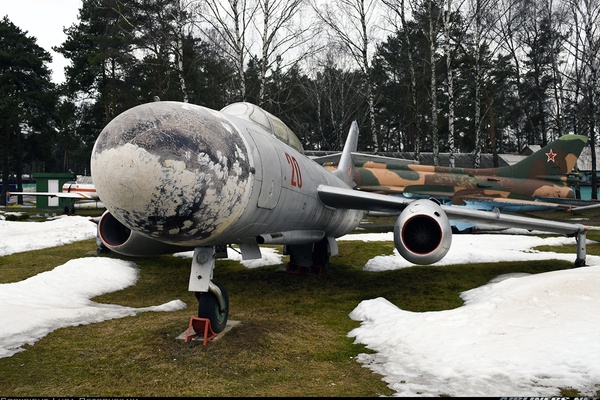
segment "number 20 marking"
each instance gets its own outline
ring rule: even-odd
[[[295,157],[291,156],[287,153],[285,153],[286,157],[286,158],[292,169],[291,184],[293,186],[300,188],[302,187],[302,178],[300,168],[298,163]]]

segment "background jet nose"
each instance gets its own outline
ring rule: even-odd
[[[156,102],[135,107],[121,114],[108,124],[98,137],[92,153],[92,176],[101,200],[116,218],[128,227],[156,238],[178,243],[194,241],[216,235],[229,223],[237,218],[245,206],[250,191],[250,165],[245,144],[239,132],[222,114],[209,109],[184,103],[168,102]]]

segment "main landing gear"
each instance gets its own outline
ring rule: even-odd
[[[290,255],[290,260],[286,267],[286,272],[293,274],[320,275],[323,273],[329,261],[330,256],[337,255],[337,245],[334,239],[330,240],[326,237],[314,244],[294,245],[284,245],[284,255]]]
[[[226,256],[226,247],[198,247],[194,249],[189,285],[189,290],[194,292],[199,302],[198,311],[198,318],[207,318],[210,322],[212,330],[216,333],[222,332],[225,328],[227,324],[229,311],[229,301],[228,294],[224,286],[219,283],[212,282],[213,273],[216,258],[222,258],[224,251]]]
[[[229,314],[229,300],[227,291],[223,285],[212,281],[216,258],[227,258],[227,246],[216,246],[214,247],[198,247],[194,249],[194,253],[189,283],[189,290],[194,292],[199,302],[198,311],[198,317],[209,320],[213,331],[220,334],[226,327]],[[328,263],[329,257],[337,255],[338,251],[335,239],[324,238],[319,242],[314,244],[286,245],[283,253],[291,255],[287,270],[291,273],[321,274]]]

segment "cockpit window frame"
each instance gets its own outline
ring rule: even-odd
[[[243,102],[237,102],[229,105],[220,110],[223,113],[235,116],[256,124],[266,130],[279,140],[303,154],[304,150],[299,139],[293,131],[280,119],[258,106],[251,103]]]

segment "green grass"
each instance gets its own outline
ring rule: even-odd
[[[571,268],[572,263],[563,261],[509,262],[440,267],[417,267],[385,272],[370,272],[361,270],[366,261],[378,255],[393,253],[393,242],[348,242],[339,242],[340,255],[334,258],[323,276],[302,276],[286,274],[276,266],[247,269],[237,262],[218,259],[214,279],[227,287],[230,299],[230,319],[242,322],[231,331],[205,347],[200,343],[185,343],[175,338],[185,330],[197,307],[196,299],[187,289],[191,260],[169,256],[147,259],[133,259],[140,268],[140,279],[134,286],[93,299],[97,302],[136,307],[155,306],[178,298],[188,304],[188,309],[174,312],[142,313],[136,316],[56,330],[12,357],[0,359],[0,396],[376,396],[393,394],[379,375],[373,373],[355,360],[357,354],[369,351],[346,336],[348,332],[360,325],[347,316],[362,300],[384,297],[401,308],[413,311],[445,310],[462,306],[459,293],[482,285],[498,275],[517,272],[536,273]],[[0,257],[0,283],[16,282],[62,264],[71,259],[87,256],[95,250],[95,240],[88,240],[64,246]],[[563,393],[578,395],[577,388],[564,388]],[[588,254],[600,254],[596,246],[588,246]],[[565,246],[556,250],[575,252],[575,246]],[[600,239],[600,233],[590,232],[591,240]]]

